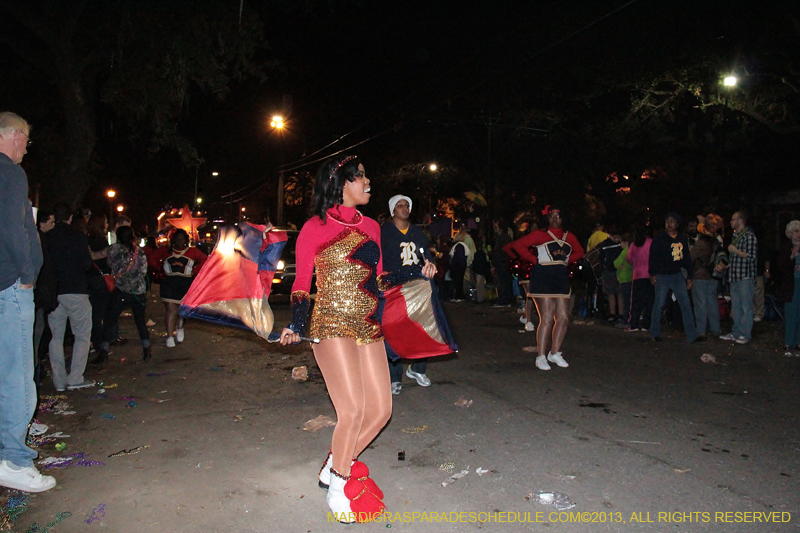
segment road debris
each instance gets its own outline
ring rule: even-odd
[[[64,468],[75,466],[104,466],[104,463],[87,459],[89,454],[82,452],[59,457],[48,457],[37,462],[43,469]]]
[[[145,449],[150,448],[150,445],[139,446],[131,449],[126,450],[122,450],[118,452],[108,455],[109,458],[122,456],[138,454],[141,450]]]
[[[405,428],[401,430],[402,432],[412,434],[420,433],[428,430],[429,426],[427,425],[423,425],[425,426],[417,427]]]
[[[461,397],[454,403],[455,406],[463,408],[467,408],[471,406],[473,402],[473,400],[466,400],[465,398]]]
[[[561,511],[573,508],[576,506],[569,496],[563,493],[555,492],[538,492],[529,495],[531,500],[537,503],[544,505],[552,506]]]
[[[441,483],[441,486],[444,487],[468,475],[469,471],[470,470],[463,470],[458,473],[454,474],[449,478]]]
[[[295,381],[304,382],[308,380],[308,372],[306,366],[300,366],[292,368],[292,377]]]
[[[84,521],[85,523],[90,524],[94,522],[94,521],[98,521],[103,519],[105,515],[105,510],[106,504],[102,503],[93,509],[92,513]]]
[[[328,427],[335,426],[336,422],[327,416],[321,415],[313,419],[305,422],[303,430],[311,432],[315,432],[323,428]]]
[[[454,462],[446,462],[448,463],[444,463],[439,466],[438,470],[446,473],[451,474],[454,472],[456,466]]]

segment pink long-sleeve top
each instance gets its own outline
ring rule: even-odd
[[[632,243],[630,244],[626,260],[633,266],[633,280],[637,279],[650,278],[649,269],[649,257],[652,241],[651,237],[647,237],[645,243],[640,247]]]

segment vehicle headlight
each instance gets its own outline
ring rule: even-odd
[[[285,266],[285,262],[283,260],[279,260],[279,261],[277,264],[277,270],[283,270]]]

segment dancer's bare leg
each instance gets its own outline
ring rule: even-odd
[[[540,319],[539,327],[537,333],[538,355],[547,355],[555,320],[556,303],[554,298],[538,297],[534,298]]]
[[[352,458],[357,458],[360,454],[375,438],[386,425],[391,416],[392,410],[392,401],[390,377],[384,342],[377,342],[357,347],[361,357],[364,393],[366,401],[363,422],[354,453]]]
[[[337,423],[333,432],[331,448],[333,461],[332,466],[336,471],[345,476],[349,475],[352,460],[355,456],[358,439],[363,424],[366,407],[363,372],[359,350],[355,340],[340,338],[323,340],[313,347],[315,358],[322,373],[337,416]],[[385,389],[390,391],[390,384],[386,383]],[[388,364],[387,362],[386,378],[388,382]]]
[[[552,347],[551,352],[556,353],[561,352],[563,342],[567,332],[569,323],[569,298],[552,298],[555,302],[555,326],[553,330],[552,341]]]

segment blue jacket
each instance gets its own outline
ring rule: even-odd
[[[0,187],[4,197],[0,204],[0,277],[0,290],[4,290],[11,286],[19,279],[22,284],[30,284],[34,282],[42,265],[43,256],[30,202],[28,198],[28,181],[24,170],[4,154],[0,152]]]

